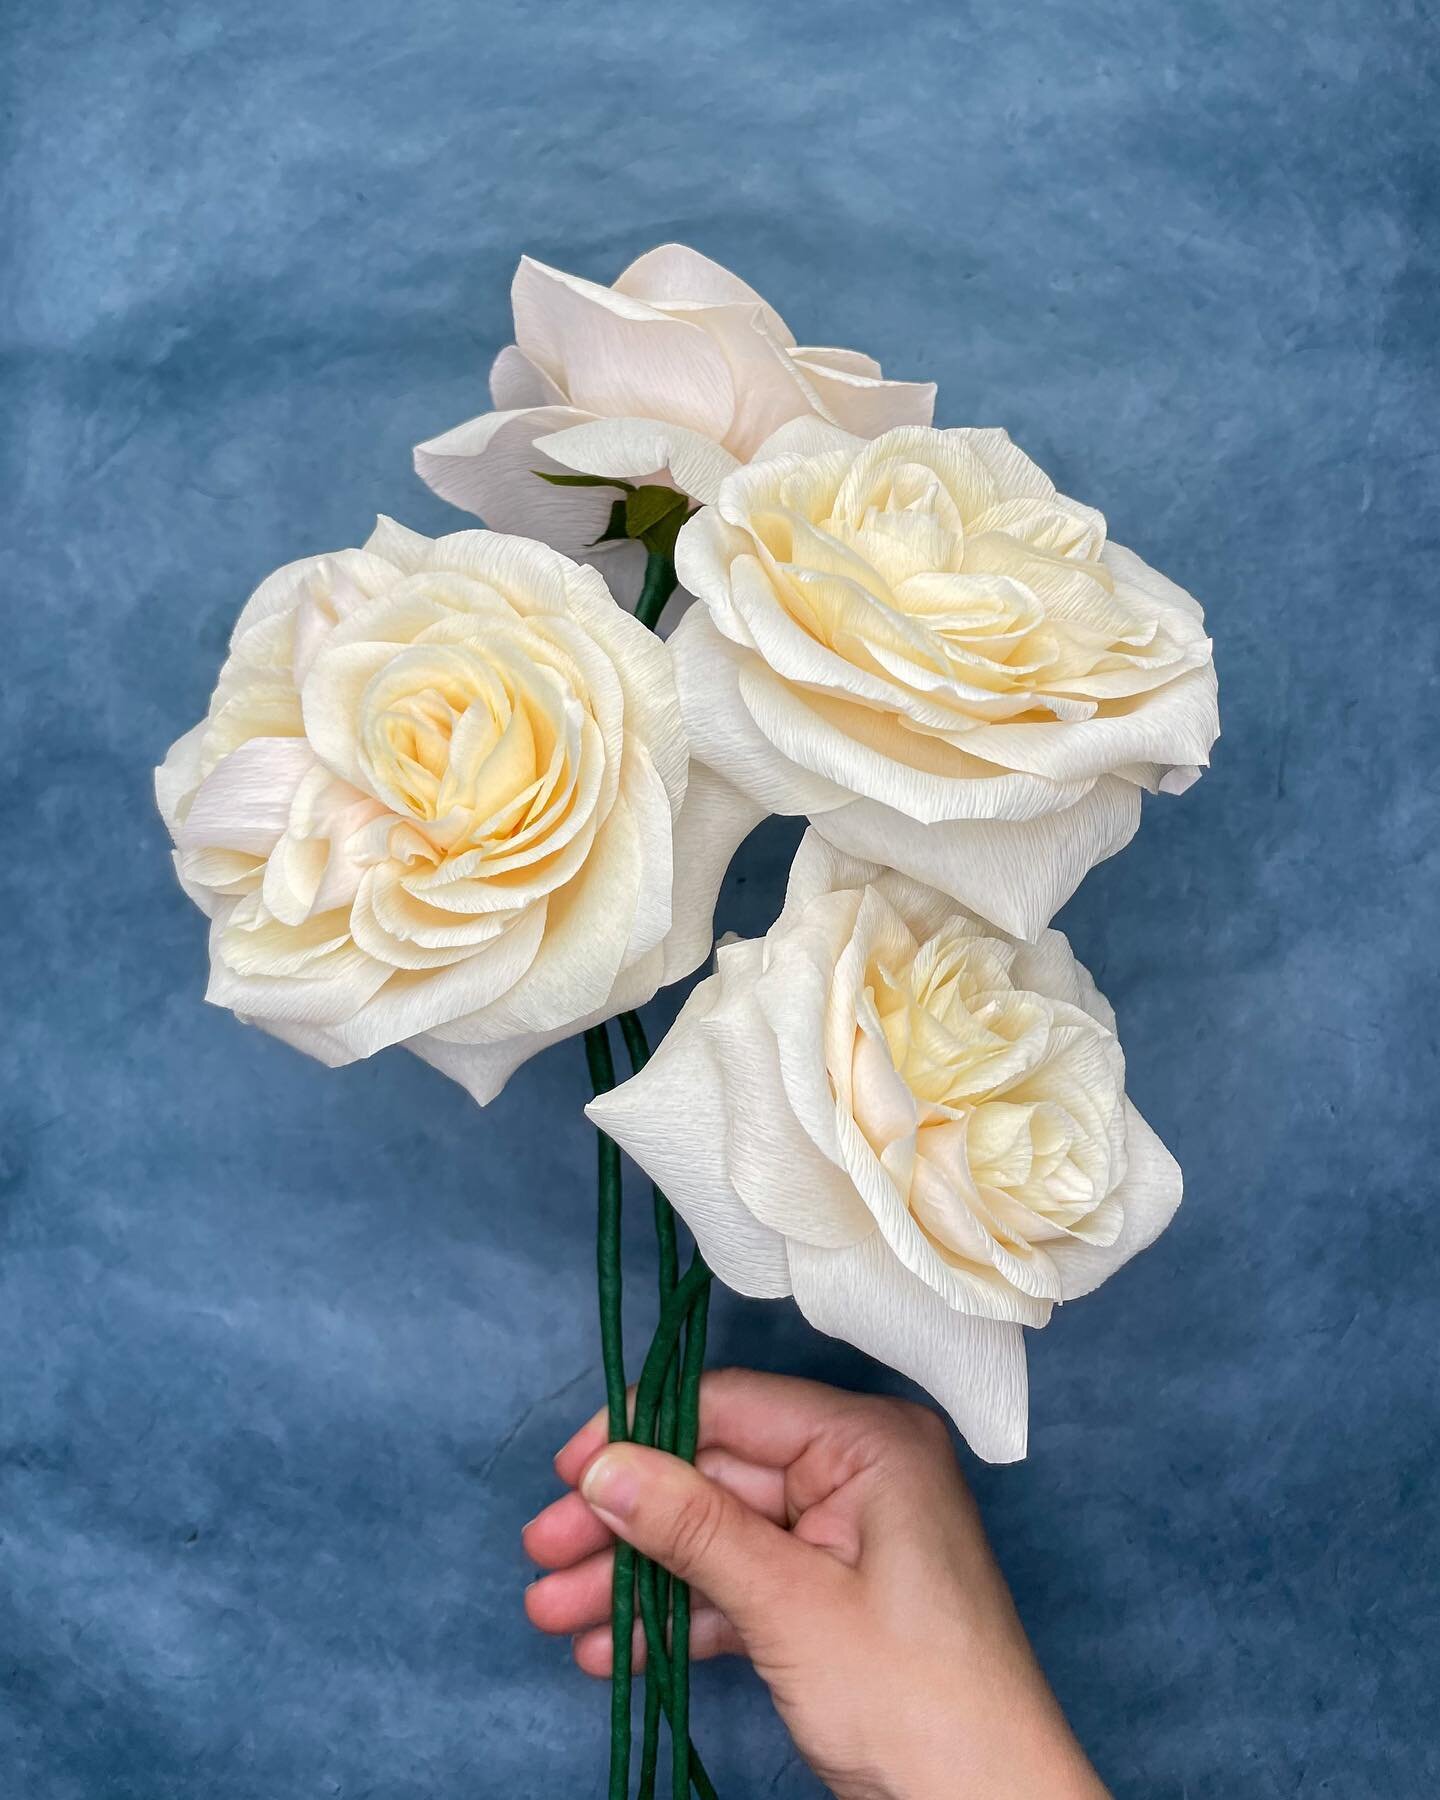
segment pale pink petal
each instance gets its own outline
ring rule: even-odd
[[[795,358],[817,368],[875,380],[883,379],[881,365],[873,358],[861,352],[843,348],[815,346],[794,346],[791,352]]]
[[[304,737],[255,738],[225,756],[197,791],[175,838],[180,849],[227,849],[268,856],[285,829],[293,796],[305,776],[316,766],[316,754]]]
[[[580,472],[624,479],[644,485],[662,482],[706,504],[715,498],[724,479],[738,467],[736,458],[710,439],[680,426],[663,424],[650,418],[605,418],[550,433],[536,440],[536,447],[556,463]]]
[[[517,345],[511,344],[502,349],[492,365],[489,384],[494,407],[501,411],[518,410],[539,406],[568,405],[568,397],[561,388],[527,358]]]
[[[715,439],[724,439],[736,401],[729,371],[721,351],[700,327],[609,289],[544,265],[523,257],[511,289],[517,344],[527,357],[567,394],[573,406],[597,415],[648,417],[683,425]]]
[[[536,447],[535,439],[590,420],[591,415],[571,407],[552,406],[483,415],[416,447],[414,454],[415,471],[441,497],[483,519],[493,530],[537,538],[572,557],[583,554],[605,530],[615,495],[596,488],[557,487],[540,479],[536,471],[564,474],[572,471]]]
[[[781,318],[756,291],[729,270],[685,245],[667,243],[647,252],[630,264],[614,282],[614,290],[655,306],[747,304],[763,309],[767,329],[783,346],[793,346],[794,338]]]
[[[933,416],[936,391],[935,383],[892,380],[840,368],[832,362],[815,362],[806,351],[795,351],[798,366],[818,396],[825,414],[844,429],[869,439],[901,426],[930,426]]]

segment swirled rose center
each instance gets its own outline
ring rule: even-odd
[[[1015,1251],[1081,1227],[1115,1185],[1111,1122],[1122,1097],[1112,1035],[1088,1016],[1016,986],[1011,977],[1015,949],[961,921],[924,942],[908,967],[879,952],[867,968],[867,996],[880,1037],[859,1025],[853,1086],[857,1123],[905,1190],[912,1213],[942,1252],[970,1261],[976,1254],[977,1227]]]
[[[362,703],[358,734],[363,756],[378,793],[400,814],[414,821],[438,850],[451,854],[512,843],[541,827],[573,791],[581,703],[552,669],[516,655],[490,657],[474,645],[422,645],[401,651],[369,682]]]
[[[772,502],[746,521],[770,570],[779,602],[802,629],[851,665],[891,685],[913,730],[947,737],[978,722],[1091,717],[1104,695],[1135,693],[1169,672],[1177,651],[1154,621],[1120,603],[1111,571],[1099,557],[1105,534],[1100,516],[1052,492],[1006,495],[970,451],[949,446],[941,468],[906,460],[858,464],[834,488],[806,489],[802,476],[786,476]]]

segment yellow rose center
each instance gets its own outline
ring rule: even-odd
[[[867,995],[882,1034],[891,1081],[901,1083],[910,1103],[902,1108],[877,1067],[873,1049],[860,1050],[864,1029],[857,1034],[856,1119],[894,1174],[908,1168],[907,1198],[916,1218],[942,1251],[966,1259],[974,1252],[976,1218],[997,1241],[1016,1252],[1084,1224],[1115,1183],[1110,1121],[1121,1100],[1123,1076],[1109,1032],[1088,1016],[1013,985],[1013,947],[960,920],[922,944],[909,967],[895,967],[882,951],[869,962]],[[903,1139],[896,1131],[901,1115],[908,1114]]]
[[[578,701],[553,671],[514,654],[490,657],[473,644],[421,645],[401,651],[373,678],[365,694],[360,721],[360,744],[377,789],[401,813],[417,822],[439,849],[451,853],[493,845],[533,829],[558,797],[570,792]]]

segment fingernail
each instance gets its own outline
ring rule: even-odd
[[[618,1519],[628,1518],[634,1510],[640,1492],[636,1473],[624,1456],[607,1451],[600,1454],[591,1461],[581,1478],[581,1492],[586,1501],[597,1511]]]

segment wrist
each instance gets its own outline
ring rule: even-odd
[[[885,1800],[1043,1800],[1107,1800],[1107,1793],[1047,1686],[1042,1681],[1002,1687],[982,1705],[973,1700],[963,1704],[933,1705],[906,1711],[906,1722],[882,1790]]]

